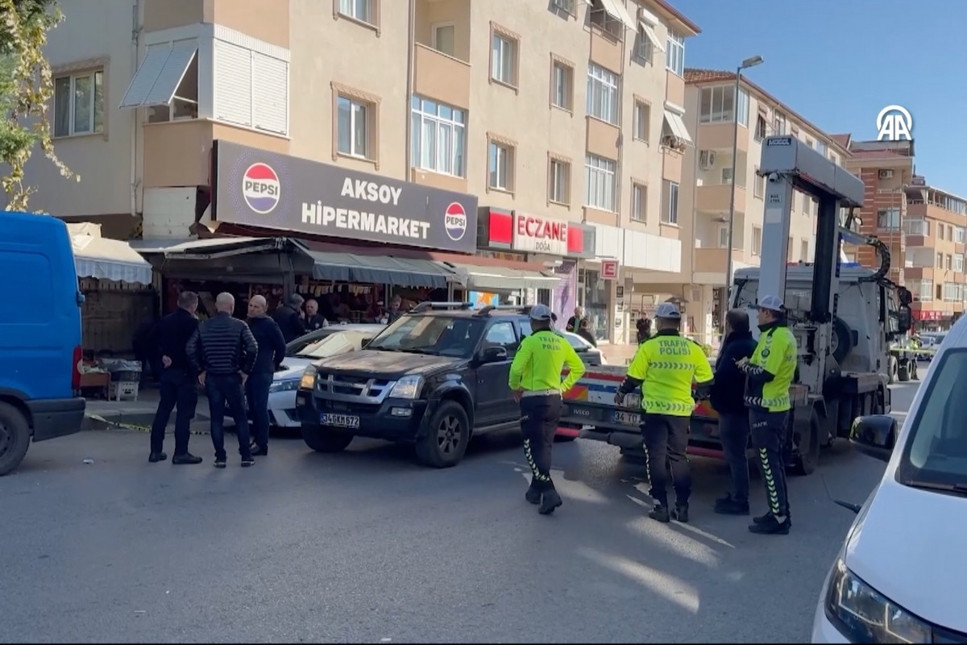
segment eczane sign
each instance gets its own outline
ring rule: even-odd
[[[567,255],[568,247],[568,226],[566,222],[528,215],[516,214],[514,220],[514,236],[512,248],[517,251],[540,253],[563,256]]]

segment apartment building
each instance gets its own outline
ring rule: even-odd
[[[717,342],[722,315],[723,289],[731,280],[727,277],[728,253],[732,254],[733,270],[758,265],[761,252],[765,186],[765,178],[758,174],[761,157],[761,142],[767,136],[789,134],[798,138],[841,166],[849,153],[846,147],[769,93],[743,76],[736,101],[735,73],[713,70],[687,69],[685,73],[687,126],[694,134],[695,144],[687,150],[682,175],[684,184],[695,188],[682,196],[682,236],[693,242],[683,246],[682,273],[677,277],[697,334],[710,343]],[[796,191],[788,247],[788,262],[813,261],[817,203],[807,194]],[[729,246],[729,219],[733,171],[735,175],[734,214],[731,252]],[[733,136],[736,131],[736,159],[732,158]]]
[[[639,301],[655,287],[654,275],[680,274],[685,236],[680,217],[679,188],[691,135],[685,121],[684,43],[700,29],[665,0],[274,0],[270,12],[257,0],[102,0],[94,10],[80,2],[65,5],[66,21],[50,34],[48,53],[56,79],[52,114],[57,154],[83,177],[79,184],[67,183],[42,158],[31,161],[27,178],[41,187],[33,205],[60,216],[93,221],[118,220],[145,240],[182,240],[193,234],[289,235],[330,244],[364,258],[376,243],[388,255],[465,264],[469,275],[479,263],[504,267],[499,286],[524,285],[528,300],[547,302],[562,316],[579,303],[589,309],[598,338],[624,343]],[[545,274],[526,278],[535,265]]]

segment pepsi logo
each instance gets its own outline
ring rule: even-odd
[[[279,203],[281,186],[278,176],[274,170],[266,164],[260,162],[251,165],[244,173],[242,191],[244,200],[253,211],[259,214],[269,214]]]
[[[445,229],[448,236],[451,240],[458,241],[462,239],[466,233],[468,224],[468,219],[464,207],[459,202],[452,202],[447,208],[445,212]]]

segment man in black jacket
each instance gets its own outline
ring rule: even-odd
[[[245,409],[243,386],[254,367],[258,352],[258,345],[247,324],[231,316],[236,302],[231,294],[223,292],[215,298],[216,315],[200,325],[189,341],[187,347],[188,357],[198,374],[198,381],[206,390],[209,401],[211,420],[211,436],[215,452],[215,468],[226,468],[226,458],[223,427],[226,401],[235,421],[242,467],[254,465],[249,440],[249,429]]]
[[[307,332],[302,312],[302,307],[304,300],[300,295],[293,293],[286,300],[286,304],[281,305],[274,310],[272,317],[280,328],[286,343],[287,343],[306,334]]]
[[[730,310],[726,317],[726,335],[716,363],[710,402],[719,415],[719,430],[725,458],[730,467],[732,482],[732,491],[715,502],[715,513],[735,515],[749,515],[749,466],[746,452],[750,433],[749,413],[744,401],[745,375],[736,365],[736,361],[751,357],[755,351],[756,343],[751,334],[749,316],[744,310]]]
[[[165,460],[168,456],[162,451],[166,429],[172,410],[177,406],[175,425],[175,450],[172,460],[172,464],[201,464],[202,458],[189,454],[190,423],[195,414],[198,396],[195,375],[186,352],[187,343],[199,327],[195,314],[198,304],[198,295],[192,292],[186,291],[179,294],[177,310],[163,318],[157,325],[157,344],[154,350],[162,367],[159,377],[160,400],[151,429],[149,462],[154,463]]]
[[[285,357],[286,344],[282,333],[277,323],[266,314],[267,304],[264,296],[256,295],[248,302],[248,325],[258,345],[257,357],[252,371],[245,385],[249,411],[252,421],[252,430],[254,446],[252,453],[253,457],[267,455],[269,433],[268,398],[275,371],[280,367]]]

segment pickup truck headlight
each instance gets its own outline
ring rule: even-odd
[[[825,605],[826,615],[836,627],[850,642],[857,643],[895,642],[918,643],[932,642],[932,627],[886,598],[852,573],[841,559],[837,559],[831,579]]]
[[[279,380],[275,380],[270,384],[269,393],[273,393],[297,390],[300,386],[300,379],[296,378],[289,378],[291,379]]]
[[[308,365],[303,373],[299,382],[298,388],[311,390],[314,388],[317,374],[317,369],[312,365]]]
[[[413,400],[418,397],[423,380],[421,376],[404,376],[396,382],[390,393],[390,398],[396,398]]]

